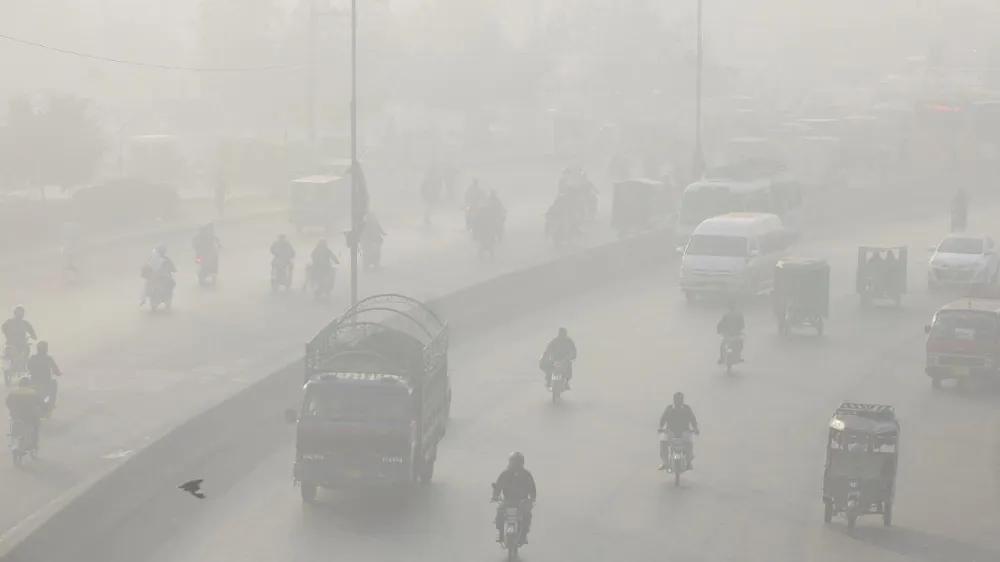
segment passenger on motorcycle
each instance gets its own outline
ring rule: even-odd
[[[676,392],[673,397],[673,403],[667,407],[661,415],[659,427],[666,430],[669,434],[679,435],[683,438],[688,462],[687,470],[693,470],[694,448],[691,433],[700,434],[697,421],[693,411],[684,401],[684,393]],[[660,464],[660,470],[665,470],[666,464]]]
[[[36,354],[29,358],[27,364],[27,371],[31,378],[32,383],[41,391],[43,399],[48,396],[51,400],[51,406],[54,407],[56,401],[58,389],[57,381],[54,377],[62,376],[62,373],[52,356],[48,354],[49,347],[48,343],[44,341],[39,341],[36,347]]]
[[[529,542],[527,537],[531,527],[532,513],[531,508],[537,497],[536,485],[532,474],[524,468],[525,459],[521,452],[512,452],[509,457],[508,466],[499,476],[497,480],[493,485],[493,495],[492,500],[500,502],[496,518],[496,525],[499,532],[503,533],[503,509],[507,506],[517,506],[521,511],[523,520],[522,535],[522,541],[525,545]]]
[[[144,304],[157,283],[163,283],[165,287],[168,291],[172,291],[174,286],[174,281],[172,275],[177,271],[172,261],[167,255],[167,250],[166,246],[161,244],[151,252],[147,262],[142,269],[142,276],[145,281],[141,295],[140,305]]]
[[[296,257],[296,253],[294,248],[287,238],[285,234],[279,234],[277,240],[273,242],[270,248],[270,252],[273,256],[272,267],[283,266],[287,266],[291,264]]]
[[[573,367],[572,362],[576,360],[577,356],[577,349],[574,342],[568,335],[567,328],[560,328],[557,337],[550,341],[545,350],[539,362],[539,366],[545,374],[546,386],[551,386],[551,377],[555,362],[567,361],[566,388],[569,389],[569,382],[572,378],[573,372]]]
[[[33,385],[29,376],[23,376],[17,381],[17,386],[10,391],[6,399],[6,404],[12,422],[24,423],[30,430],[33,449],[37,449],[39,445],[39,429],[42,412],[42,396]]]
[[[720,345],[718,363],[720,364],[724,363],[726,346],[731,342],[738,357],[742,351],[742,344],[739,338],[745,329],[745,322],[742,313],[737,310],[735,303],[730,302],[728,306],[728,311],[720,321],[717,326],[717,333],[723,337],[722,343]]]
[[[25,309],[19,305],[13,309],[13,317],[4,322],[0,330],[2,331],[8,345],[16,349],[21,353],[22,361],[27,359],[29,348],[29,339],[38,339],[33,327],[25,318]]]
[[[387,234],[384,230],[377,217],[373,212],[369,212],[365,218],[364,225],[361,235],[361,242],[363,245],[374,244],[381,244],[384,238]]]

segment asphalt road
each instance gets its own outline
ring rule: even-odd
[[[48,342],[65,375],[60,381],[59,405],[52,420],[43,423],[41,458],[21,472],[7,463],[0,463],[0,535],[50,502],[59,502],[64,492],[105,470],[185,420],[301,356],[303,342],[349,304],[348,256],[341,238],[331,240],[344,265],[331,303],[317,302],[300,292],[304,266],[316,237],[291,237],[300,255],[293,294],[272,295],[269,288],[270,260],[268,248],[277,232],[291,231],[287,222],[275,217],[217,227],[224,246],[217,287],[197,286],[189,233],[166,240],[179,270],[174,311],[154,315],[139,306],[139,268],[150,252],[149,242],[123,242],[86,252],[82,261],[87,272],[79,279],[62,278],[49,266],[22,268],[0,278],[0,302],[5,309],[23,303],[40,337]],[[558,255],[543,237],[542,201],[524,197],[509,201],[508,232],[494,260],[479,260],[458,208],[439,214],[431,228],[424,228],[420,212],[382,212],[389,234],[383,250],[383,270],[361,272],[361,296],[392,290],[427,299]],[[549,185],[549,174],[533,169],[520,171],[512,177]],[[583,241],[588,244],[611,237],[604,226]]]
[[[494,543],[488,485],[502,468],[511,449],[523,451],[540,487],[531,544],[522,551],[523,560],[611,561],[616,560],[855,562],[982,562],[1000,560],[1000,481],[997,434],[1000,396],[995,389],[932,391],[923,370],[923,326],[947,296],[926,294],[924,249],[939,239],[941,218],[801,245],[798,254],[827,256],[833,268],[833,312],[823,339],[806,333],[780,338],[765,301],[747,307],[746,361],[729,377],[714,362],[719,344],[713,333],[722,307],[710,304],[686,305],[670,273],[634,280],[556,305],[455,346],[453,423],[441,450],[433,486],[403,501],[391,497],[321,494],[321,505],[305,508],[291,482],[293,429],[286,428],[279,443],[235,447],[208,461],[194,477],[204,478],[208,500],[196,501],[180,492],[162,491],[112,537],[95,537],[95,546],[79,553],[82,560],[168,562],[362,560],[374,562],[500,560],[504,555]],[[854,538],[847,536],[843,520],[824,526],[820,494],[827,419],[842,400],[894,404],[903,426],[894,528],[885,529],[877,517],[861,518]],[[902,308],[860,309],[852,290],[857,244],[874,240],[911,245],[910,293]],[[680,489],[657,466],[656,422],[675,390],[685,391],[701,422],[695,471],[685,475]],[[561,405],[551,406],[535,364],[537,354],[559,325],[568,326],[580,349],[574,386]],[[274,404],[276,425],[284,404]]]

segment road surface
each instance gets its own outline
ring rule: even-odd
[[[270,446],[236,447],[207,462],[193,478],[204,478],[208,500],[198,502],[178,491],[163,490],[112,537],[100,537],[79,559],[119,562],[313,561],[330,560],[441,562],[503,559],[494,537],[488,485],[505,465],[509,451],[523,451],[540,487],[531,542],[522,553],[523,560],[759,562],[986,562],[1000,559],[997,435],[1000,398],[994,391],[932,391],[923,370],[923,326],[946,296],[926,294],[924,249],[940,238],[939,218],[875,232],[855,232],[837,239],[802,245],[798,254],[827,256],[833,268],[832,316],[823,339],[806,333],[780,338],[765,301],[747,307],[746,361],[729,377],[714,362],[719,345],[713,331],[722,307],[710,304],[686,305],[669,273],[634,280],[558,304],[453,347],[454,385],[453,424],[442,447],[432,488],[401,503],[388,497],[321,494],[321,505],[305,508],[291,482],[293,429]],[[842,519],[824,526],[820,494],[827,419],[842,400],[894,404],[902,421],[902,443],[894,528],[882,528],[880,517],[861,518],[854,538],[848,537]],[[901,308],[860,309],[852,290],[857,244],[875,239],[911,245],[910,294]],[[656,424],[660,413],[676,390],[684,391],[699,417],[702,433],[696,442],[696,471],[685,474],[681,489],[658,471]],[[557,407],[550,404],[534,361],[559,325],[568,327],[580,350],[574,388]],[[274,404],[276,425],[286,404]]]

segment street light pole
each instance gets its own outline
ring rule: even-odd
[[[360,239],[360,228],[363,217],[359,217],[359,196],[358,181],[360,170],[357,154],[357,0],[352,0],[351,5],[351,102],[350,106],[351,122],[351,159],[352,163],[351,184],[351,243],[350,247],[351,255],[351,305],[358,303],[358,258]]]
[[[309,8],[307,36],[307,74],[306,93],[308,144],[311,160],[315,158],[316,121],[317,71],[316,65],[317,51],[317,0],[309,0]]]
[[[702,89],[703,67],[703,0],[697,0],[697,43],[696,66],[696,77],[695,138],[695,147],[692,164],[693,180],[699,179],[705,170],[706,164],[704,159],[702,143]]]

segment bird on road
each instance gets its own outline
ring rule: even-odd
[[[198,479],[189,481],[177,487],[184,491],[199,499],[205,499],[205,494],[200,491],[203,480],[202,479]]]

